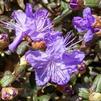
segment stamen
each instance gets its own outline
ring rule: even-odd
[[[75,36],[73,39],[68,42],[65,43],[66,46],[72,43],[76,38]]]
[[[23,30],[22,27],[19,26],[19,24],[11,22],[7,22],[3,21],[0,20],[1,23],[5,25],[4,28],[11,29],[11,30],[17,28],[20,30]]]
[[[53,27],[52,23],[51,25],[50,23],[49,25],[39,30],[39,32],[42,31],[46,30],[48,27],[49,29]]]
[[[74,46],[84,40],[82,39],[78,41],[68,47],[68,50]]]
[[[70,33],[69,31],[65,38],[64,42],[67,43],[69,41],[73,34],[71,30]]]
[[[6,26],[3,28],[8,28],[6,29],[12,28],[13,24],[14,23],[2,21],[0,20],[1,23],[5,25]]]

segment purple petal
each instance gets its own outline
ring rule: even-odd
[[[82,52],[78,51],[73,51],[73,52],[69,54],[68,52],[68,54],[66,53],[63,54],[62,58],[65,64],[68,65],[76,65],[80,64],[83,60],[85,56],[86,55]]]
[[[68,70],[69,74],[70,74],[74,73],[78,71],[77,68],[77,66],[75,65],[70,65],[69,67],[68,65]]]
[[[44,27],[48,26],[48,28],[47,28],[48,30],[51,25],[51,22],[48,17],[48,11],[44,9],[40,9],[36,11],[33,16],[34,16],[36,27],[37,25],[37,30],[40,31],[38,30],[42,31]]]
[[[47,26],[44,26],[46,21],[46,19],[41,19],[43,18],[40,19],[35,21],[35,23],[37,27],[37,29],[35,30],[40,31],[38,30],[43,31],[45,31],[42,29],[45,29],[43,28]]]
[[[36,69],[35,72],[36,83],[38,86],[42,86],[46,84],[50,79],[50,72],[47,72],[47,70],[45,70],[50,68],[45,68],[47,66],[43,66],[45,67],[40,69]]]
[[[83,17],[87,19],[89,21],[90,25],[93,23],[94,23],[95,19],[92,15],[91,11],[92,10],[88,7],[84,9],[83,13]]]
[[[48,60],[47,59],[48,55],[43,52],[39,51],[33,51],[29,50],[31,51],[26,52],[25,57],[27,62],[33,67],[38,69],[39,68],[44,68],[44,66],[47,62]]]
[[[33,41],[37,41],[44,40],[45,33],[46,35],[47,33],[42,32],[44,33],[38,32],[34,32],[32,33],[27,34],[30,36]]]
[[[26,4],[26,8],[25,12],[27,16],[32,18],[33,16],[32,5],[28,3]]]
[[[84,36],[84,41],[87,42],[91,41],[92,40],[94,35],[92,31],[93,30],[88,30],[86,34]]]
[[[46,34],[45,33],[44,39],[45,43],[46,41],[47,47],[52,45],[57,39],[58,41],[58,39],[61,35],[61,33],[60,32],[56,32],[52,31],[50,32]]]
[[[51,82],[57,83],[59,85],[64,85],[68,83],[70,79],[70,76],[68,70],[68,66],[67,68],[64,64],[60,63],[55,63],[55,65],[52,65],[52,66],[49,72],[51,72],[51,76],[52,74],[51,78]]]
[[[73,19],[73,23],[74,27],[79,31],[77,32],[82,32],[88,29],[89,27],[89,23],[87,19],[84,19],[80,17],[74,17]]]
[[[33,17],[37,19],[40,18],[47,18],[48,16],[48,11],[44,9],[40,9],[38,10],[34,13]]]
[[[23,34],[21,33],[18,34],[20,35],[17,35],[13,42],[9,45],[9,51],[10,49],[13,53],[14,52],[18,45],[22,40],[23,38]]]
[[[18,45],[22,40],[25,35],[31,31],[29,30],[28,30],[24,32],[18,31],[16,29],[16,36],[14,40],[9,46],[9,51],[10,49],[13,53],[14,52]]]
[[[12,14],[12,16],[16,21],[16,22],[22,25],[24,25],[26,21],[26,14],[22,11],[21,10],[16,10],[18,11],[14,11]]]
[[[84,9],[83,12],[83,17],[88,17],[86,16],[91,15],[92,17],[91,9],[88,7]]]

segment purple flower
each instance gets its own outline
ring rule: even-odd
[[[29,3],[28,5],[27,3],[25,13],[23,11],[19,10],[13,12],[12,15],[12,16],[15,21],[15,23],[13,22],[5,23],[7,24],[6,27],[10,28],[14,30],[15,30],[16,37],[13,42],[9,45],[9,49],[12,51],[14,51],[19,43],[20,43],[25,36],[29,36],[31,39],[35,41],[36,40],[44,39],[44,36],[51,31],[52,24],[49,18],[48,19],[48,14],[47,10],[43,9],[41,9],[37,10],[34,14],[32,11],[32,7]]]
[[[67,42],[66,43],[67,39],[68,38],[64,39],[63,37],[58,37],[56,41],[52,43],[52,45],[47,48],[45,52],[43,52],[39,50],[35,51],[29,50],[25,55],[25,57],[27,61],[35,70],[36,84],[39,86],[45,85],[46,83],[50,81],[59,85],[64,85],[68,83],[70,79],[70,75],[74,72],[77,71],[77,65],[81,63],[84,57],[84,53],[81,52],[77,50],[74,51],[69,53],[66,52],[67,50],[66,46]]]
[[[73,24],[75,28],[76,28],[78,32],[86,32],[84,36],[84,41],[87,42],[91,41],[93,38],[95,32],[97,31],[96,28],[93,28],[92,25],[95,21],[95,19],[92,15],[91,13],[91,9],[88,7],[84,9],[83,14],[83,18],[81,17],[74,17],[73,20]]]

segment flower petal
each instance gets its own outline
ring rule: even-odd
[[[53,44],[57,39],[58,41],[58,39],[61,35],[61,33],[60,32],[50,31],[49,33],[45,34],[44,39],[45,43],[46,41],[47,47],[53,45]]]
[[[83,17],[88,17],[86,16],[91,15],[92,17],[91,9],[88,7],[84,9],[83,12]]]
[[[33,67],[38,69],[39,68],[44,68],[44,66],[47,62],[48,60],[47,59],[48,55],[46,53],[39,51],[34,51],[28,50],[30,51],[26,52],[25,57],[27,62]]]
[[[40,9],[38,10],[34,13],[33,18],[35,19],[35,23],[37,27],[36,31],[40,31],[38,32],[42,31],[41,32],[46,30],[51,28],[49,27],[52,25],[50,19],[48,17],[48,11],[44,9]]]
[[[46,66],[45,64],[44,68],[38,69],[35,70],[35,75],[36,83],[38,86],[42,86],[46,84],[50,79],[50,72],[46,72],[48,71],[44,69],[48,69],[50,68],[45,68]]]
[[[21,10],[17,10],[18,11],[14,11],[12,14],[12,16],[16,21],[16,22],[22,25],[24,25],[26,20],[26,14]]]
[[[48,72],[51,72],[51,76],[52,74],[51,78],[51,82],[57,83],[59,85],[63,85],[67,84],[70,79],[70,74],[69,76],[68,68],[65,67],[67,66],[61,63],[56,63],[51,65],[52,66],[50,71]]]
[[[32,18],[33,16],[32,5],[29,3],[26,4],[26,8],[25,12],[27,16]]]
[[[77,32],[83,32],[89,28],[89,24],[87,23],[89,23],[87,19],[84,19],[80,17],[74,17],[73,19],[73,23],[74,27],[79,31]]]
[[[80,64],[83,60],[85,56],[86,55],[82,52],[78,51],[73,51],[73,52],[69,54],[68,52],[68,54],[66,53],[63,54],[62,58],[65,64],[68,65],[76,65]]]
[[[71,65],[69,66],[68,64],[68,70],[69,74],[70,74],[74,73],[78,71],[77,68],[77,66],[75,65]]]
[[[48,16],[48,11],[44,9],[40,9],[38,10],[34,13],[33,17],[37,19],[42,18],[47,18]]]
[[[14,52],[18,45],[22,40],[23,38],[23,34],[21,33],[18,34],[20,35],[17,35],[13,42],[9,45],[9,50],[13,52]]]
[[[84,36],[84,41],[87,42],[91,41],[93,39],[94,33],[93,34],[92,30],[88,30],[86,34]]]
[[[88,7],[84,9],[83,13],[83,17],[87,19],[88,20],[90,25],[93,23],[94,23],[95,19],[92,15],[91,11],[92,10]]]

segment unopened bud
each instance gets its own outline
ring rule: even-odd
[[[70,0],[70,6],[72,9],[73,10],[81,10],[79,9],[83,8],[84,4],[84,0]]]
[[[86,71],[86,64],[84,63],[80,63],[82,64],[78,65],[78,70],[81,75],[85,73]]]
[[[5,87],[12,83],[15,79],[15,77],[10,71],[6,71],[4,74],[4,75],[0,81],[0,85],[3,87]]]
[[[89,97],[89,101],[101,101],[101,93],[100,93],[95,92],[91,93]]]
[[[6,34],[0,34],[0,50],[2,50],[8,47],[9,42],[8,35]]]
[[[16,88],[10,87],[4,87],[6,88],[2,88],[1,93],[1,98],[4,100],[8,100],[6,101],[11,100],[17,95],[18,95],[18,90]]]

